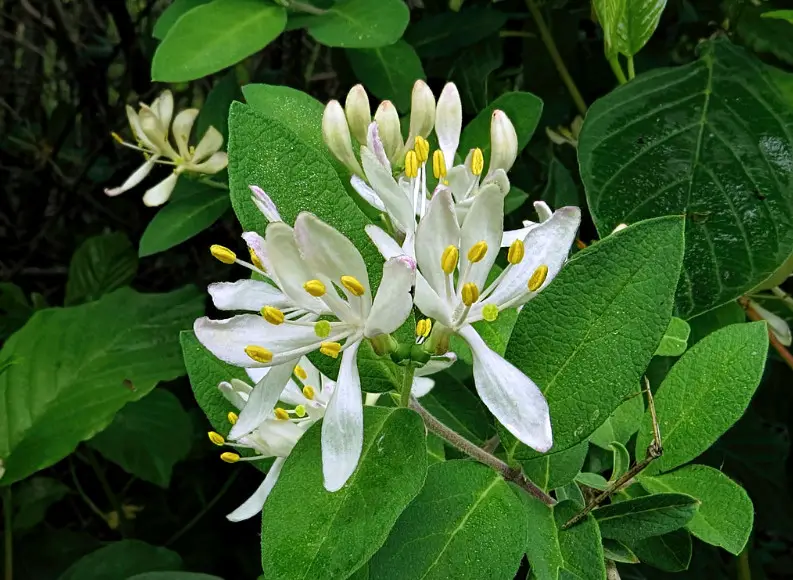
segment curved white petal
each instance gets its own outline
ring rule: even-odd
[[[143,197],[143,201],[146,206],[155,207],[164,204],[170,197],[179,177],[177,173],[173,172],[171,174],[156,185],[146,191]]]
[[[547,452],[552,446],[552,432],[548,405],[542,393],[536,385],[517,368],[490,349],[472,326],[466,324],[457,332],[467,342],[473,353],[473,368],[476,390],[483,402],[504,427],[522,442],[540,452]]]
[[[470,264],[469,274],[465,281],[475,283],[481,292],[490,271],[498,255],[501,245],[503,229],[503,201],[507,192],[494,184],[489,184],[482,188],[474,200],[460,231],[460,272],[466,271],[469,263],[467,256],[468,252],[472,246],[482,241],[487,244],[487,251],[483,259],[478,262]]]
[[[265,239],[256,232],[243,232],[242,237],[248,247],[260,261],[264,267],[268,277],[271,278],[280,288],[280,283],[276,273],[270,262],[266,249]]]
[[[198,164],[207,159],[212,155],[220,150],[223,144],[223,136],[217,129],[212,126],[209,126],[196,147],[192,157],[192,161],[194,164]]]
[[[468,198],[474,188],[478,183],[479,177],[470,172],[469,165],[457,165],[449,170],[447,174],[447,181],[454,197],[455,201],[458,203],[462,202]]]
[[[436,320],[447,326],[452,327],[453,312],[453,308],[450,301],[440,297],[430,285],[421,273],[417,271],[414,302],[417,308],[426,316]]]
[[[223,381],[218,384],[218,388],[223,396],[240,411],[246,404],[252,388],[243,381],[236,379],[229,381]],[[252,376],[250,377],[257,383],[263,376],[256,379]],[[256,369],[259,370],[269,371],[269,369]]]
[[[415,370],[415,376],[422,377],[431,375],[442,371],[452,366],[457,360],[457,355],[453,352],[449,352],[445,354],[437,357],[430,358],[432,359],[423,366]]]
[[[414,377],[411,389],[411,395],[417,398],[425,396],[435,387],[435,380],[425,377]]]
[[[458,224],[450,191],[444,188],[436,193],[429,203],[427,211],[420,223],[416,235],[415,246],[418,265],[421,273],[438,296],[445,296],[448,275],[442,270],[441,259],[445,249],[449,246],[460,246],[460,229]],[[463,253],[468,249],[459,248],[461,260]]]
[[[250,497],[241,505],[227,516],[228,520],[236,522],[248,519],[260,513],[267,498],[277,481],[286,458],[275,458],[275,460],[268,471],[264,480],[251,497]]]
[[[253,194],[252,199],[267,221],[271,223],[283,221],[277,208],[277,206],[270,196],[261,188],[255,185],[250,185],[249,188]]]
[[[387,233],[379,227],[372,224],[365,225],[365,231],[380,253],[386,260],[403,254],[403,251],[399,244]]]
[[[105,189],[105,193],[109,196],[116,196],[138,185],[151,171],[155,163],[159,157],[155,155],[150,158],[130,175],[120,187]]]
[[[544,201],[539,200],[533,203],[534,207],[539,219],[539,222],[543,222],[546,221],[552,217],[554,212],[552,210]]]
[[[325,489],[332,492],[339,490],[347,481],[356,468],[361,455],[363,440],[363,414],[360,381],[357,365],[357,352],[361,341],[356,341],[343,352],[339,375],[334,392],[328,405],[322,425],[322,463]]]
[[[240,413],[237,421],[232,427],[229,434],[229,439],[236,439],[256,429],[265,419],[272,418],[275,406],[292,375],[298,359],[293,359],[282,364],[272,366],[270,370],[254,387],[249,396],[247,403]]]
[[[136,139],[143,148],[152,151],[156,149],[153,143],[148,138],[143,130],[139,115],[131,106],[127,105],[126,110],[127,117],[132,131]]]
[[[381,162],[368,147],[361,147],[361,159],[366,177],[373,189],[395,221],[401,231],[413,231],[415,227],[415,219],[411,200],[404,192],[393,177],[390,170],[383,166]]]
[[[459,143],[462,126],[462,107],[459,93],[454,83],[447,83],[443,89],[437,101],[435,124],[435,130],[440,148],[444,155],[448,171],[453,165],[455,156]]]
[[[370,338],[378,335],[391,333],[400,327],[409,316],[413,305],[413,298],[410,292],[415,282],[416,272],[416,262],[408,256],[399,256],[390,259],[384,264],[382,280],[375,298],[364,328],[364,335]]]
[[[226,168],[228,164],[228,153],[221,151],[219,151],[212,154],[209,158],[202,162],[198,163],[193,162],[188,166],[186,166],[186,169],[195,173],[199,173],[211,175],[219,172]]]
[[[356,175],[352,175],[350,182],[352,187],[365,201],[379,211],[383,212],[387,211],[385,206],[378,195],[363,179]]]
[[[281,309],[294,306],[290,299],[274,286],[262,281],[250,279],[245,279],[234,282],[222,282],[209,284],[208,290],[216,309],[227,311],[241,311],[258,312],[265,306],[271,306]]]
[[[531,224],[533,225],[514,230],[504,231],[502,236],[501,243],[501,248],[509,247],[517,240],[523,241],[531,230],[539,224]]]
[[[175,118],[172,127],[172,133],[180,156],[184,159],[189,158],[189,140],[194,123],[199,113],[198,109],[192,108],[181,111]]]
[[[155,113],[164,127],[167,129],[171,122],[174,108],[174,101],[173,96],[170,90],[166,89],[155,99],[151,106],[151,108]]]
[[[366,144],[367,150],[374,155],[374,157],[390,174],[392,170],[389,158],[379,134],[379,127],[377,122],[373,122],[368,125]]]
[[[300,389],[294,380],[290,379],[287,383],[279,397],[279,401],[296,406],[301,404],[305,405],[308,400],[302,393]],[[271,369],[272,367],[251,367],[245,369],[248,376],[256,383],[262,380]],[[302,367],[302,361],[307,360],[304,356],[301,360]]]

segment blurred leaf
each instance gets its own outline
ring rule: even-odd
[[[470,46],[496,34],[508,20],[507,14],[498,11],[489,6],[466,6],[458,12],[446,11],[430,15],[425,14],[421,19],[410,25],[403,38],[412,45],[421,57],[428,58],[451,56],[459,53],[461,49]]]
[[[345,53],[356,76],[372,94],[382,100],[391,100],[400,111],[404,112],[410,110],[412,89],[416,80],[426,78],[420,59],[411,46],[402,39],[391,45],[372,49],[348,49]]]
[[[261,50],[283,31],[286,23],[286,8],[257,0],[214,0],[206,4],[201,5],[186,13],[175,22],[156,51],[152,63],[152,80],[175,83],[197,79],[226,68]]]
[[[164,571],[162,572],[148,572],[130,577],[126,580],[224,580],[223,578],[216,576],[198,573],[178,571]]]
[[[53,529],[46,526],[39,526],[32,531],[14,536],[14,551],[13,555],[14,569],[14,580],[39,580],[57,578],[75,562],[80,558],[100,548],[102,544],[99,540],[84,532],[78,532],[67,529]],[[46,553],[46,557],[41,556]]]
[[[513,212],[519,209],[529,197],[527,193],[512,185],[504,201],[504,211],[505,215]]]
[[[331,47],[354,48],[376,48],[391,45],[400,39],[409,21],[409,11],[403,0],[379,0],[375,2],[368,0],[340,0],[327,9],[325,14],[313,17],[306,25],[309,33],[317,42]]]
[[[692,542],[690,533],[683,528],[670,533],[646,538],[630,545],[632,549],[642,562],[664,571],[671,572],[678,572],[688,569],[692,554]]]
[[[700,503],[692,496],[676,493],[659,493],[622,501],[594,509],[592,513],[596,519],[603,537],[631,543],[649,537],[665,534],[685,526],[695,514]]]
[[[615,540],[607,539],[603,539],[604,555],[607,560],[624,563],[634,564],[639,562],[639,558],[634,554],[632,550],[625,545]]]
[[[71,259],[66,287],[65,305],[69,306],[93,301],[105,294],[109,293],[130,283],[136,274],[138,263],[133,247],[125,234],[116,232],[88,238],[75,252]]]
[[[689,342],[689,348],[713,332],[729,325],[744,322],[746,319],[746,315],[743,309],[737,302],[733,301],[719,307],[699,315],[688,320],[690,328]]]
[[[171,28],[182,15],[196,7],[207,3],[213,0],[174,0],[162,13],[157,20],[152,31],[152,36],[159,40],[163,40]]]
[[[764,18],[782,19],[793,23],[793,10],[771,10],[773,11],[764,12],[761,16]]]
[[[3,346],[0,359],[13,355],[21,361],[0,376],[0,423],[7,425],[0,433],[0,457],[5,462],[6,472],[0,481],[0,485],[8,485],[54,463],[73,451],[79,442],[90,438],[110,424],[116,412],[128,402],[144,397],[159,381],[171,380],[184,374],[184,367],[176,338],[179,330],[190,326],[195,318],[202,314],[204,298],[194,287],[187,287],[167,294],[140,294],[130,289],[121,289],[94,302],[77,307],[48,309],[39,312]]]
[[[572,482],[580,471],[585,461],[589,445],[587,441],[582,442],[559,453],[541,456],[537,458],[520,462],[525,474],[536,484],[546,491],[560,487]]]
[[[608,449],[612,442],[626,444],[632,435],[638,430],[644,411],[644,406],[642,396],[637,385],[635,395],[629,397],[626,401],[619,405],[606,421],[592,433],[588,440],[602,449]]]
[[[33,307],[20,287],[15,284],[6,282],[0,283],[0,340],[5,340],[14,332],[25,324],[34,311]]]
[[[480,400],[463,384],[447,373],[432,376],[435,381],[435,386],[428,394],[421,398],[421,403],[426,409],[446,426],[478,445],[482,445],[494,432],[491,422]]]
[[[679,356],[683,354],[687,347],[687,341],[691,330],[689,324],[685,321],[676,317],[672,317],[668,327],[656,351],[654,356]]]
[[[494,38],[463,50],[459,53],[447,75],[458,87],[464,111],[471,114],[477,113],[487,106],[489,99],[489,79],[491,74],[503,64],[503,48],[500,39]]]
[[[738,2],[731,0],[729,13],[733,16],[733,27],[738,36],[753,50],[758,53],[769,53],[789,65],[793,65],[793,32],[790,27],[793,20],[793,10],[775,10],[776,7],[789,7],[789,3],[785,2],[764,1],[758,5],[752,2]]]
[[[107,544],[103,547],[81,558],[59,577],[59,580],[122,580],[143,572],[177,570],[182,567],[182,560],[177,553],[162,547],[156,547],[138,540],[122,540]]]
[[[242,99],[242,94],[235,69],[231,70],[218,80],[208,95],[195,122],[194,133],[193,137],[197,144],[211,125],[224,136],[224,146],[228,141],[228,117],[230,105],[233,101]]]
[[[546,187],[541,197],[552,209],[568,206],[580,206],[580,200],[578,190],[574,180],[570,173],[563,163],[554,156],[551,159],[548,169],[548,179]]]
[[[32,529],[44,520],[48,508],[62,499],[70,492],[68,487],[56,479],[37,476],[28,479],[22,482],[14,490],[13,497],[14,511],[12,527],[15,532]]]

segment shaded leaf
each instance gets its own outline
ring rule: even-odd
[[[372,94],[382,100],[391,100],[400,111],[404,112],[410,109],[412,88],[416,80],[426,78],[420,59],[412,47],[402,39],[391,45],[370,49],[347,50],[346,55],[356,76]]]
[[[71,259],[66,287],[65,305],[69,306],[95,300],[101,296],[129,284],[136,274],[138,265],[137,258],[129,240],[123,233],[112,233],[97,236],[87,239],[75,252]]]
[[[376,48],[391,45],[400,39],[409,21],[409,11],[403,0],[378,0],[375,4],[369,0],[340,0],[327,9],[325,14],[313,17],[306,23],[309,34],[318,42],[327,46],[349,48]]]
[[[596,519],[603,537],[631,543],[648,537],[662,535],[684,527],[695,515],[700,502],[690,496],[677,493],[661,493],[622,501],[598,508],[592,512]]]
[[[78,560],[65,572],[60,576],[58,580],[118,580],[146,572],[176,570],[182,567],[182,562],[180,557],[177,553],[162,547],[156,547],[138,540],[123,540],[116,542],[110,543]]]

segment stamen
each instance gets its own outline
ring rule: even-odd
[[[261,261],[252,248],[249,248],[249,252],[252,264],[257,268],[261,270],[266,272],[265,268]]]
[[[417,154],[413,149],[407,152],[405,159],[405,171],[406,177],[411,178],[416,178],[418,175],[419,163]]]
[[[494,304],[488,304],[483,307],[482,312],[483,317],[487,322],[491,322],[495,321],[498,317],[499,312],[498,307]]]
[[[469,250],[467,256],[469,262],[476,263],[482,260],[485,256],[488,249],[488,244],[483,240],[474,244]]]
[[[306,282],[303,286],[306,291],[311,295],[315,297],[319,297],[323,296],[326,292],[326,288],[323,282],[319,280],[315,279]]]
[[[236,254],[229,249],[223,246],[215,244],[210,247],[210,251],[213,257],[225,264],[231,264],[235,263],[236,259]]]
[[[299,365],[296,365],[294,372],[296,376],[302,380],[306,380],[308,376],[306,371]]]
[[[479,290],[476,284],[472,282],[468,282],[463,285],[461,293],[461,297],[464,305],[470,307],[473,303],[477,301],[479,297]]]
[[[305,385],[302,390],[303,395],[309,400],[313,400],[315,396],[315,388],[309,385]]]
[[[515,240],[510,246],[508,252],[507,258],[509,263],[513,265],[519,264],[524,257],[525,253],[525,247],[523,241],[519,240]]]
[[[331,329],[331,325],[329,321],[325,320],[320,320],[322,321],[317,321],[314,325],[314,331],[316,336],[320,338],[325,338],[330,335]]]
[[[419,162],[423,164],[428,160],[429,154],[429,143],[424,137],[420,136],[415,136],[415,151]]]
[[[222,446],[225,444],[225,440],[219,433],[212,431],[208,432],[209,440],[214,444],[218,446]]]
[[[484,167],[484,159],[482,150],[479,148],[475,148],[472,155],[471,162],[471,170],[474,175],[478,176],[482,174]]]
[[[297,405],[294,410],[296,415],[300,418],[305,417],[306,413],[306,409],[304,405]]]
[[[289,419],[289,415],[287,411],[285,409],[278,407],[279,408],[275,408],[274,412],[275,416],[278,420],[287,420]]]
[[[338,357],[341,350],[341,344],[337,342],[323,342],[320,346],[319,352],[334,359]]]
[[[534,292],[538,290],[542,285],[545,281],[548,273],[548,266],[544,264],[538,267],[534,272],[530,278],[528,282],[528,289],[530,292]]]
[[[238,462],[240,459],[240,455],[236,453],[232,452],[225,452],[220,455],[220,459],[225,462],[232,464]]]
[[[346,275],[341,277],[341,282],[344,287],[355,296],[358,297],[362,296],[366,292],[364,287],[359,280],[352,276]]]
[[[447,275],[453,273],[457,265],[459,258],[459,249],[453,245],[448,245],[442,253],[441,262],[441,268]]]
[[[227,414],[227,418],[229,422],[229,423],[233,425],[237,423],[238,419],[238,415],[235,412],[231,411]]]
[[[446,177],[447,173],[444,155],[442,151],[439,149],[435,151],[434,150],[432,164],[434,177],[439,180]]]
[[[111,132],[110,134],[113,139],[118,143],[123,145],[125,141],[121,138],[119,134],[115,132]]]
[[[269,350],[263,347],[255,345],[248,345],[244,350],[247,355],[252,359],[257,362],[262,363],[267,363],[271,362],[273,357],[273,353]]]
[[[416,327],[416,337],[427,337],[430,333],[432,327],[432,323],[430,319],[426,318],[418,321]]]
[[[285,319],[285,316],[283,312],[277,308],[269,306],[265,306],[261,311],[261,313],[265,320],[271,324],[275,325],[279,325],[283,323]]]

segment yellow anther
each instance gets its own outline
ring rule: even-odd
[[[267,363],[271,362],[273,357],[273,353],[269,350],[263,347],[255,345],[248,345],[244,350],[247,355],[252,359],[257,362],[262,363]]]
[[[224,246],[218,245],[213,245],[210,247],[210,251],[213,257],[226,264],[231,264],[235,263],[236,259],[236,254],[232,251]]]
[[[545,281],[548,273],[548,266],[543,264],[538,267],[533,273],[528,282],[528,289],[530,292],[534,292],[538,290],[542,285]]]
[[[257,268],[263,271],[267,271],[266,270],[263,264],[252,248],[249,248],[249,254],[251,259],[251,263]]]
[[[296,365],[294,372],[297,377],[302,380],[306,380],[308,376],[306,371],[300,365]]]
[[[220,455],[220,459],[225,462],[232,464],[238,462],[240,458],[239,454],[232,452],[225,452]]]
[[[279,420],[284,420],[284,421],[289,419],[289,415],[287,411],[283,408],[277,407],[274,411],[275,417]]]
[[[268,323],[275,325],[279,325],[283,323],[285,319],[283,312],[279,309],[274,307],[266,306],[261,310],[261,314]]]
[[[227,418],[229,422],[229,423],[233,425],[237,423],[238,419],[238,415],[235,412],[231,411],[227,414]]]
[[[515,240],[510,246],[508,252],[507,258],[509,263],[514,265],[519,264],[523,260],[525,253],[525,247],[523,241],[519,240]]]
[[[471,170],[474,175],[479,175],[483,172],[484,166],[484,158],[482,150],[479,148],[475,148],[472,155],[471,160]]]
[[[427,318],[428,319],[422,319],[417,322],[416,329],[416,336],[421,337],[427,337],[430,333],[432,326],[431,320]]]
[[[338,357],[341,350],[341,344],[337,342],[323,342],[320,346],[319,352],[334,359]]]
[[[499,312],[497,306],[493,304],[488,304],[483,307],[482,312],[483,317],[487,322],[491,322],[495,321],[498,317]]]
[[[446,247],[441,256],[441,267],[445,274],[452,274],[456,268],[459,258],[459,250],[454,244]]]
[[[217,446],[221,446],[225,444],[225,439],[219,433],[212,431],[208,432],[208,436],[211,442]]]
[[[309,385],[305,385],[302,390],[303,395],[309,400],[313,400],[315,396],[315,388]]]
[[[424,137],[420,136],[416,136],[414,149],[416,153],[419,162],[423,164],[428,160],[430,146],[428,141]]]
[[[469,262],[476,263],[482,260],[485,256],[488,249],[488,244],[483,240],[474,244],[468,251],[467,258]]]
[[[294,408],[296,416],[300,418],[305,417],[306,413],[306,409],[304,405],[299,405]]]
[[[463,285],[461,293],[462,300],[465,306],[470,306],[479,299],[479,289],[477,285],[473,282],[469,282]]]
[[[433,172],[434,177],[439,180],[446,177],[447,173],[445,159],[443,152],[439,149],[433,152],[433,158],[432,162]]]
[[[316,322],[314,326],[314,331],[316,336],[320,338],[324,338],[330,335],[331,329],[331,325],[329,321],[325,320],[321,320]]]
[[[311,295],[315,297],[319,297],[323,296],[326,292],[326,285],[319,280],[315,279],[306,282],[303,286],[306,291]]]
[[[118,143],[120,144],[124,144],[124,140],[121,138],[119,134],[115,132],[111,132],[110,134],[113,139]]]
[[[346,275],[341,277],[341,282],[344,287],[351,293],[355,296],[360,297],[365,293],[365,288],[358,279],[352,276]]]
[[[418,174],[419,163],[417,154],[413,149],[407,152],[405,159],[405,173],[406,177],[411,178],[416,178]]]

